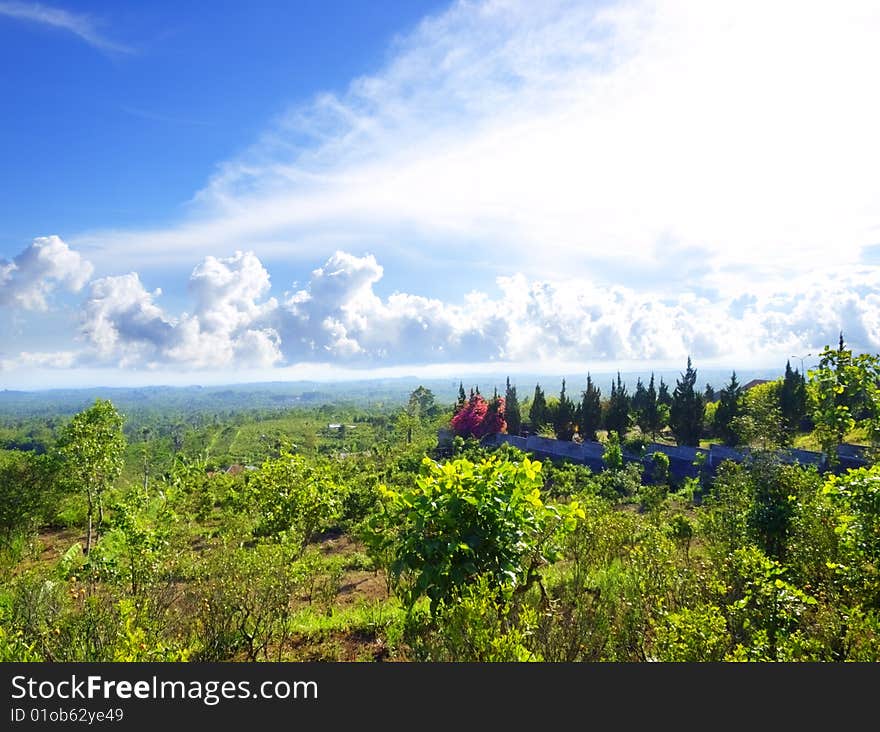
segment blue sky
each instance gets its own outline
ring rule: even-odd
[[[159,2],[82,2],[53,5],[0,1],[0,91],[7,111],[2,120],[2,151],[5,175],[0,180],[4,217],[0,240],[4,252],[17,252],[35,231],[68,232],[95,228],[148,226],[173,219],[211,175],[217,163],[236,154],[257,139],[268,123],[291,104],[322,91],[343,91],[353,77],[381,66],[394,35],[412,28],[423,15],[444,5],[424,0],[242,3],[219,0],[210,4]],[[38,8],[65,12],[95,32],[91,41],[69,28],[36,20]]]
[[[822,349],[842,328],[855,349],[880,351],[880,143],[880,101],[870,92],[879,63],[880,11],[872,1],[848,0],[829,8],[801,3],[638,1],[299,2],[194,4],[0,1],[0,160],[0,377],[10,388],[110,383],[186,383],[398,373],[454,374],[464,368],[580,373],[583,368],[678,367],[690,353],[703,366],[758,367]]]

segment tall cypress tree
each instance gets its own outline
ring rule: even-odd
[[[704,390],[704,403],[707,403],[716,401],[716,394],[715,389],[710,385],[712,384],[707,383]]]
[[[686,371],[676,383],[670,408],[670,425],[679,445],[698,446],[702,430],[705,407],[702,395],[695,388],[697,372],[693,367],[689,355]]]
[[[630,409],[636,423],[641,427],[643,420],[642,416],[646,408],[647,400],[647,391],[645,386],[640,377],[638,377],[635,390],[630,401]]]
[[[783,430],[789,438],[793,438],[798,432],[801,421],[806,413],[806,393],[804,381],[798,371],[793,371],[787,360],[784,379],[779,394],[780,409],[783,422],[782,426]]]
[[[509,377],[507,376],[505,398],[505,416],[507,424],[507,433],[513,435],[519,435],[521,430],[522,424],[519,401],[518,402],[516,386],[511,385]]]
[[[739,416],[740,408],[740,399],[742,391],[734,370],[728,385],[719,392],[719,403],[714,416],[714,431],[723,440],[726,445],[733,446],[737,444],[738,437],[733,424],[735,419]]]
[[[574,405],[566,393],[566,383],[563,377],[561,390],[557,407],[554,416],[554,430],[558,439],[563,440],[571,440],[574,432]]]
[[[534,394],[529,412],[529,416],[532,432],[536,432],[548,422],[548,410],[544,393],[540,385],[536,385]]]
[[[606,425],[609,430],[616,432],[622,440],[625,436],[629,427],[629,404],[630,402],[626,387],[621,380],[620,372],[618,372],[616,383],[612,381],[612,388],[608,408],[608,412],[606,420]]]
[[[602,415],[601,406],[601,392],[592,381],[591,377],[588,373],[586,388],[582,393],[582,398],[579,413],[579,417],[578,422],[582,436],[586,440],[596,441],[597,437],[596,432],[601,426],[601,419]]]
[[[659,385],[657,401],[661,405],[671,406],[672,402],[672,398],[669,392],[669,387],[664,381],[662,375],[661,377]]]
[[[652,439],[656,439],[656,434],[660,428],[660,416],[658,406],[658,398],[654,383],[654,374],[652,373],[646,393],[645,402],[642,419],[640,426],[645,433],[651,433]]]
[[[453,413],[456,414],[466,405],[467,401],[467,396],[463,386],[463,382],[460,382],[458,394],[458,398],[454,408]]]

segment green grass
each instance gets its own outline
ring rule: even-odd
[[[375,601],[358,603],[350,606],[334,607],[331,615],[317,608],[310,606],[296,613],[291,620],[291,631],[307,636],[336,631],[345,631],[382,632],[390,626],[402,620],[406,612],[395,598],[383,601]]]
[[[815,432],[799,434],[795,439],[793,443],[793,447],[800,449],[815,451],[821,451],[821,446]],[[858,428],[848,432],[844,439],[844,442],[859,445],[869,445],[870,441],[868,437],[867,432],[864,428]]]

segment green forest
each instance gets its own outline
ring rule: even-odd
[[[558,662],[877,661],[880,649],[880,355],[853,353],[840,338],[806,374],[787,363],[778,379],[743,385],[733,372],[724,388],[703,387],[691,359],[674,383],[615,380],[605,394],[590,376],[555,388],[511,383],[490,395],[462,382],[456,402],[444,403],[429,388],[417,387],[404,405],[333,400],[227,409],[152,408],[125,413],[109,398],[100,398],[71,416],[30,407],[0,419],[0,661],[531,661]],[[485,438],[498,433],[600,441],[604,448],[601,471],[563,460],[542,460],[509,445],[491,446]],[[746,458],[678,480],[663,452],[645,453],[647,444],[736,446]],[[782,459],[790,446],[824,453],[823,468]],[[854,470],[840,465],[841,444],[856,445],[865,465]]]

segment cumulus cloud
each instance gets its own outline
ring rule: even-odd
[[[174,337],[175,325],[154,302],[154,298],[162,294],[160,288],[151,293],[145,290],[136,272],[124,275],[101,278],[92,283],[89,294],[84,306],[84,318],[83,333],[95,348],[99,357],[107,358],[117,356],[121,365],[148,364],[157,358]]]
[[[155,302],[162,290],[146,291],[137,273],[102,278],[93,282],[84,306],[82,331],[98,359],[124,366],[154,367],[163,363],[177,363],[196,368],[221,368],[236,364],[268,366],[280,359],[278,332],[261,324],[278,306],[274,299],[260,301],[270,287],[269,274],[251,252],[238,252],[231,258],[208,257],[192,271],[189,286],[195,299],[195,309],[176,317],[166,314]]]
[[[320,268],[313,271],[308,288],[292,294],[285,301],[280,317],[283,349],[290,360],[334,360],[373,363],[380,361],[403,363],[494,359],[500,355],[506,326],[503,318],[494,313],[496,305],[491,303],[482,312],[471,299],[462,306],[446,304],[438,300],[397,292],[384,301],[375,294],[373,287],[382,277],[383,269],[372,255],[361,257],[338,251]]]
[[[209,256],[192,271],[188,287],[197,300],[194,314],[204,329],[213,332],[228,332],[235,331],[263,318],[277,307],[277,302],[274,298],[258,303],[268,292],[271,286],[269,274],[260,261],[252,252],[239,252],[230,258],[222,259]]]
[[[850,271],[794,278],[783,289],[739,292],[735,297],[710,298],[689,293],[667,298],[617,285],[609,286],[587,279],[531,280],[522,274],[498,278],[499,297],[475,291],[455,303],[399,291],[383,298],[375,291],[385,272],[375,257],[338,251],[312,273],[306,287],[286,293],[281,303],[269,296],[270,276],[255,254],[239,252],[227,259],[208,258],[193,270],[189,283],[196,307],[176,317],[167,314],[154,302],[161,292],[148,292],[135,274],[96,280],[85,306],[85,332],[98,358],[118,364],[155,367],[174,363],[186,368],[258,367],[316,363],[361,367],[493,362],[500,364],[606,363],[612,368],[621,362],[674,363],[691,356],[699,362],[736,363],[772,362],[835,342],[841,329],[855,350],[880,351],[880,267],[864,266]]]
[[[0,305],[14,306],[28,310],[44,310],[48,308],[47,298],[57,286],[72,292],[80,291],[92,275],[93,266],[77,252],[70,249],[62,239],[55,235],[36,239],[10,262],[0,259]]]

